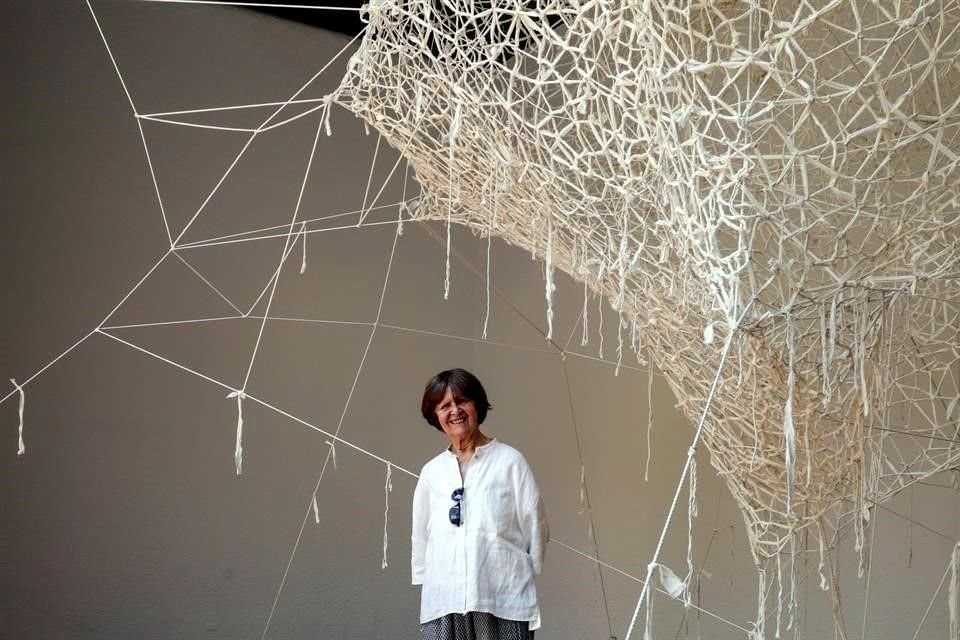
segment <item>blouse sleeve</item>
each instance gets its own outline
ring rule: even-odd
[[[542,570],[546,546],[549,540],[549,528],[544,503],[529,466],[528,465],[521,475],[521,487],[519,492],[523,499],[521,503],[526,505],[520,519],[527,545],[527,551],[532,560],[535,573],[539,575]]]
[[[425,556],[428,534],[429,512],[429,497],[426,483],[421,476],[416,485],[413,499],[411,548],[412,552],[411,562],[412,572],[412,585],[418,585],[423,584],[425,569]]]

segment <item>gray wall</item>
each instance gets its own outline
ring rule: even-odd
[[[0,407],[0,634],[4,638],[260,638],[278,591],[280,595],[266,638],[416,638],[418,591],[408,585],[410,476],[394,471],[389,518],[389,568],[381,570],[385,465],[342,446],[318,488],[319,525],[307,511],[328,448],[323,435],[279,413],[245,402],[244,474],[234,475],[235,404],[218,385],[100,335],[93,335],[26,387],[26,456],[16,458],[16,396]],[[455,229],[451,299],[443,301],[443,227],[408,225],[398,240],[376,333],[366,325],[270,321],[265,329],[247,391],[312,424],[331,431],[413,472],[445,442],[417,416],[422,383],[437,369],[462,365],[479,373],[496,405],[486,429],[527,454],[546,497],[554,538],[589,552],[588,517],[579,504],[578,432],[602,559],[640,577],[654,549],[692,434],[659,376],[654,379],[653,455],[649,482],[643,482],[647,420],[646,369],[629,356],[617,377],[611,364],[573,355],[562,360],[540,335],[545,322],[541,265],[515,249],[494,241],[492,279],[502,296],[494,300],[488,341],[481,342],[484,296],[485,240]],[[167,250],[167,241],[135,120],[94,23],[83,2],[16,2],[4,4],[2,157],[5,187],[0,367],[4,376],[25,380],[94,328]],[[237,9],[97,1],[93,4],[139,113],[284,99],[346,43],[343,38]],[[911,637],[941,578],[953,541],[960,537],[960,500],[942,476],[893,501],[888,508],[921,522],[912,526],[889,510],[878,510],[866,638]],[[394,237],[393,225],[312,234],[307,241],[307,272],[299,275],[299,246],[282,273],[270,315],[366,323],[374,320]],[[289,222],[318,120],[309,117],[259,137],[183,239],[191,240]],[[603,569],[606,607],[594,564],[553,544],[540,584],[545,639],[602,638],[623,636],[641,586],[617,573]],[[703,606],[743,626],[755,616],[756,583],[739,514],[700,452],[700,515],[694,527]],[[167,217],[178,234],[244,143],[244,135],[143,122]],[[113,330],[115,335],[230,386],[241,385],[260,324],[251,319]],[[346,112],[334,111],[332,137],[322,136],[299,218],[312,218],[360,208],[376,139]],[[232,314],[230,307],[171,255],[112,317],[111,326]],[[284,244],[282,239],[182,251],[182,255],[239,306],[250,305],[264,286]],[[738,638],[742,633],[658,596],[654,612],[656,637]],[[589,346],[580,347],[580,288],[561,276],[557,297],[557,341],[594,358],[600,349],[598,301],[591,300]],[[805,578],[800,584],[802,638],[833,638],[829,598]],[[847,540],[840,548],[845,614],[851,633],[859,638],[867,585],[856,577],[856,559]],[[685,573],[685,509],[679,510],[662,556],[681,576]],[[934,601],[920,638],[946,637],[946,589]],[[343,60],[307,90],[304,97],[320,97],[336,83]],[[604,358],[616,358],[615,317],[604,316]],[[382,148],[373,181],[379,188],[397,156]],[[246,127],[261,111],[200,120]],[[394,179],[380,202],[397,202],[403,185]],[[812,552],[797,567],[802,577],[817,564]],[[279,585],[298,536],[286,583]],[[389,220],[395,208],[372,217]]]

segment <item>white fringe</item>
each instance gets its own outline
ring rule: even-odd
[[[653,389],[654,369],[653,360],[651,356],[648,363],[647,382],[648,419],[646,439],[646,459],[644,473],[644,481],[649,482],[649,472],[651,456],[651,435],[653,423]]]
[[[694,571],[692,547],[693,539],[693,519],[698,516],[697,493],[697,465],[695,456],[691,456],[690,461],[689,482],[688,515],[687,563],[688,571],[684,583],[684,606],[689,607],[692,602],[692,592],[691,585]]]
[[[546,316],[547,320],[547,329],[546,340],[551,340],[553,331],[553,294],[555,289],[554,280],[553,249],[553,240],[554,232],[552,220],[548,219],[547,224],[547,239],[545,253],[545,295],[547,306]]]
[[[956,543],[951,558],[951,579],[948,598],[949,618],[950,631],[949,640],[960,640],[960,542]]]
[[[307,266],[307,239],[306,224],[303,224],[301,229],[302,243],[302,260],[299,273],[302,275],[306,272]]]
[[[23,387],[17,383],[15,379],[11,378],[10,380],[19,393],[18,415],[19,419],[18,432],[18,446],[17,453],[18,457],[23,455],[26,450],[23,438],[24,419],[25,399],[25,393]]]
[[[389,495],[392,490],[392,463],[388,461],[386,464],[386,473],[384,489],[385,499],[384,521],[383,538],[383,552],[381,568],[385,570],[388,566],[387,554],[388,548],[388,527],[389,505]]]
[[[789,354],[788,361],[787,396],[784,409],[783,428],[785,443],[786,496],[787,515],[792,515],[792,504],[795,472],[796,454],[795,450],[796,444],[796,437],[793,416],[793,400],[795,381],[794,361],[795,353],[795,339],[792,329],[792,323],[788,321],[787,337]]]
[[[330,446],[330,455],[334,470],[337,470],[337,465],[336,450],[335,443],[331,441],[326,441],[324,442]]]
[[[237,390],[227,395],[227,398],[236,398],[237,402],[237,409],[238,413],[236,439],[235,452],[235,462],[237,476],[241,475],[243,458],[242,437],[243,422],[242,401],[246,394],[241,390]]]

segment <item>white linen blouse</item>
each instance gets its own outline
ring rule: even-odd
[[[519,451],[495,439],[475,449],[466,476],[462,480],[456,455],[448,449],[427,462],[422,469],[414,494],[412,524],[412,584],[422,584],[420,622],[424,623],[451,613],[486,612],[507,620],[529,621],[531,631],[540,627],[540,615],[534,579],[541,570],[549,531],[542,499],[529,465]],[[464,492],[461,502],[461,526],[452,525],[449,518],[453,491],[462,487]]]

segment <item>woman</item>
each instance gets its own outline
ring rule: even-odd
[[[462,368],[440,372],[427,382],[421,401],[422,417],[448,437],[450,446],[423,466],[413,498],[412,583],[422,585],[420,618],[422,640],[532,640],[541,621],[533,576],[541,571],[548,530],[542,499],[529,466],[519,451],[479,431],[491,406],[480,380]]]

